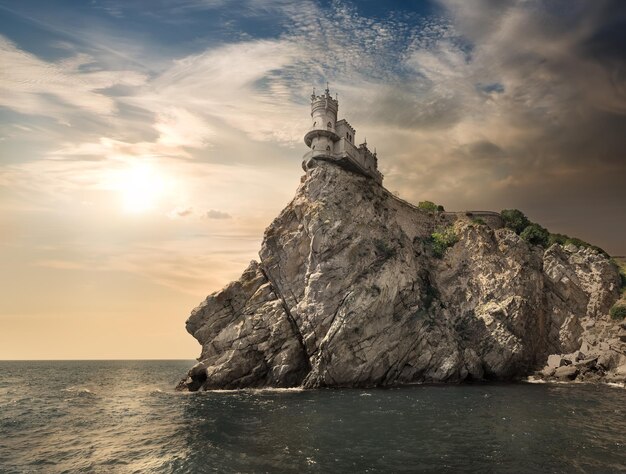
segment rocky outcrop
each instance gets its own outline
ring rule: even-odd
[[[297,385],[308,372],[308,363],[298,330],[288,311],[257,263],[252,262],[238,281],[232,283],[218,293],[207,298],[203,304],[194,310],[187,323],[187,330],[200,341],[204,341],[200,362],[190,370],[191,385],[187,388],[196,389],[202,386],[206,389],[215,388],[260,387],[264,386],[287,387]]]
[[[583,328],[578,349],[569,353],[553,354],[549,356],[543,369],[535,374],[535,378],[560,381],[573,380],[584,382],[609,382],[622,384],[626,382],[626,321],[619,323],[605,317],[595,318],[583,318],[582,323]],[[564,377],[564,372],[569,375]]]
[[[203,347],[199,361],[179,387],[189,389],[261,387],[350,387],[385,386],[423,382],[458,382],[470,379],[515,379],[544,366],[548,355],[579,350],[587,321],[601,321],[619,295],[619,275],[607,258],[593,250],[555,245],[545,251],[530,245],[509,229],[489,227],[461,215],[424,212],[402,201],[371,180],[320,161],[305,176],[293,200],[266,230],[258,262],[252,262],[238,281],[213,294],[192,312],[186,327]],[[431,234],[440,230],[455,236],[446,252],[437,252]]]
[[[595,382],[600,381],[622,383],[626,382],[626,337],[621,337],[626,331],[626,322],[619,322],[610,319],[607,314],[614,299],[613,287],[606,281],[607,265],[612,265],[595,252],[589,250],[581,251],[574,246],[568,245],[563,248],[555,245],[546,251],[545,272],[555,289],[553,294],[562,300],[574,301],[579,307],[586,303],[587,312],[584,316],[573,314],[562,314],[558,311],[554,311],[554,320],[562,323],[562,327],[573,326],[573,330],[560,331],[559,336],[562,345],[550,348],[556,353],[548,356],[545,367],[535,375],[546,380],[573,380],[587,382]],[[552,329],[554,335],[559,331],[556,325]],[[576,323],[567,323],[568,320]]]

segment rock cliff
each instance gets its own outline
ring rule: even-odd
[[[549,355],[580,351],[587,325],[610,324],[606,313],[619,296],[620,277],[608,258],[590,249],[555,244],[547,250],[532,246],[508,229],[492,227],[459,214],[428,213],[400,200],[370,180],[329,163],[319,162],[305,174],[295,197],[266,230],[258,262],[252,261],[239,279],[206,298],[190,315],[186,329],[203,345],[199,361],[179,387],[187,390],[256,387],[357,387],[489,379],[508,380],[523,377],[544,366]],[[603,370],[613,372],[626,361],[622,347],[617,347]],[[436,249],[431,235],[439,230],[453,236],[442,253]],[[594,341],[597,347],[604,341],[601,336]]]

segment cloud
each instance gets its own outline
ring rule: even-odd
[[[217,210],[212,209],[206,212],[206,217],[209,219],[231,219],[232,217],[230,214]]]
[[[393,98],[393,91],[406,92],[400,101],[408,98],[418,111],[424,110],[424,102],[414,100],[415,87],[406,88],[400,81],[408,50],[419,35],[413,25],[396,18],[375,21],[358,15],[356,9],[340,2],[333,2],[328,10],[313,2],[251,2],[245,2],[244,14],[252,12],[270,17],[284,26],[284,32],[274,39],[253,39],[224,44],[199,53],[180,58],[158,75],[134,97],[126,99],[133,105],[156,112],[163,107],[180,106],[222,129],[229,127],[256,141],[264,141],[293,147],[302,143],[303,131],[309,127],[308,98],[312,88],[330,80],[333,89],[341,91],[342,108],[355,114],[371,115],[376,108],[375,98],[382,94]],[[442,35],[445,28],[431,22],[428,30],[431,35]],[[411,112],[402,114],[395,123],[405,127],[405,119]],[[421,123],[426,123],[429,117],[438,113],[424,113]],[[220,142],[223,137],[215,136],[214,143]]]
[[[164,242],[158,245],[145,245],[137,246],[127,253],[109,256],[105,265],[112,271],[123,271],[140,275],[154,282],[177,290],[186,293],[203,296],[220,288],[224,282],[238,277],[256,251],[257,241],[239,239],[233,244],[227,245],[224,240],[215,236],[213,240],[221,243],[221,248],[207,253],[207,247],[214,247],[200,238],[192,240]],[[181,246],[187,246],[188,250],[184,252],[180,251]]]
[[[54,259],[47,259],[45,260],[41,260],[36,263],[37,266],[61,270],[82,270],[86,269],[86,265],[73,261],[62,260]]]
[[[152,141],[131,142],[108,137],[100,137],[97,141],[74,143],[66,143],[60,148],[49,153],[49,157],[59,160],[100,160],[109,159],[118,160],[126,158],[166,157],[188,159],[192,157],[188,148],[205,148],[210,146],[209,138],[214,135],[213,128],[200,117],[180,107],[164,107],[157,113],[155,122],[151,126],[158,132],[158,136]]]
[[[600,195],[603,187],[617,187],[613,198],[626,202],[616,177],[624,174],[623,152],[626,103],[622,29],[623,11],[615,1],[570,2],[567,16],[550,2],[539,1],[502,3],[491,0],[440,0],[441,15],[423,19],[406,14],[390,14],[383,18],[367,18],[348,3],[336,1],[325,7],[315,2],[245,2],[243,14],[272,15],[284,31],[271,39],[254,39],[223,42],[165,64],[152,77],[123,82],[118,71],[100,71],[100,76],[86,76],[90,57],[72,57],[60,82],[71,86],[79,77],[90,84],[77,86],[76,106],[86,107],[84,96],[98,96],[92,104],[92,114],[140,109],[145,127],[139,140],[123,135],[130,118],[121,113],[116,126],[88,140],[67,141],[50,156],[58,160],[106,160],[114,166],[131,158],[172,161],[198,161],[198,170],[206,163],[242,164],[258,169],[280,169],[292,165],[285,158],[303,151],[302,135],[308,126],[308,93],[327,78],[340,94],[340,113],[358,128],[357,139],[366,138],[377,149],[387,185],[411,200],[433,199],[451,208],[523,207],[539,220],[564,211],[582,175],[595,182],[584,187],[591,197]],[[27,67],[58,71],[62,64],[43,61],[5,45]],[[104,80],[134,87],[127,95],[114,98],[99,94]],[[33,97],[44,100],[38,92],[12,85],[23,98],[16,106],[26,113]],[[64,89],[49,110],[71,100]],[[184,201],[170,206],[203,208],[200,202]],[[81,182],[91,179],[89,173],[70,179],[67,165],[68,181]],[[191,2],[193,8],[214,8],[213,3]],[[541,207],[536,198],[541,194],[551,205]],[[43,88],[55,92],[55,81]],[[84,164],[88,170],[99,165]]]
[[[187,217],[193,215],[193,208],[189,207],[177,207],[166,214],[170,218],[181,218]]]
[[[258,238],[244,234],[228,235],[215,234],[179,240],[159,240],[148,243],[137,243],[129,245],[122,249],[110,248],[90,249],[85,253],[81,252],[66,258],[43,258],[34,260],[32,265],[56,270],[107,273],[123,272],[136,275],[154,283],[201,298],[212,291],[216,291],[227,281],[237,278],[258,250]],[[78,249],[84,247],[79,244]]]
[[[418,75],[413,84],[421,84],[421,97],[402,106],[400,100],[392,101],[392,110],[414,108],[413,121],[396,113],[414,132],[411,139],[400,138],[403,147],[420,151],[395,156],[385,176],[406,196],[415,199],[429,195],[450,207],[520,207],[545,224],[564,221],[560,216],[568,215],[570,232],[596,234],[588,238],[614,249],[619,247],[617,236],[592,224],[598,217],[588,214],[586,202],[605,202],[604,208],[625,210],[626,190],[616,177],[626,175],[626,163],[623,159],[624,137],[626,126],[626,76],[625,43],[616,37],[626,24],[625,12],[616,1],[584,2],[567,2],[567,16],[550,1],[511,2],[443,0],[452,28],[449,34],[408,54],[407,62]],[[379,147],[380,162],[385,166],[385,150],[390,150],[389,141],[384,138]],[[431,112],[424,122],[416,119]],[[617,235],[626,231],[621,223]]]
[[[576,11],[576,15],[565,15],[550,6],[550,2],[522,2],[498,7],[491,1],[462,2],[451,0],[442,2],[451,12],[459,34],[472,42],[471,58],[464,67],[454,69],[465,72],[453,85],[463,91],[465,96],[472,94],[467,88],[469,81],[498,84],[498,96],[472,101],[464,100],[463,123],[476,125],[479,112],[488,111],[491,117],[498,117],[498,122],[485,131],[486,138],[517,156],[515,172],[536,171],[533,162],[538,161],[544,169],[561,167],[563,163],[584,169],[590,166],[590,159],[617,165],[621,140],[618,130],[623,126],[626,112],[626,77],[619,72],[626,64],[604,61],[586,52],[586,45],[606,27],[605,21],[598,21],[615,2],[572,2],[569,7]]]
[[[209,120],[216,119],[246,134],[254,140],[290,143],[300,139],[307,118],[298,118],[297,105],[292,102],[288,89],[279,82],[270,80],[262,86],[259,82],[271,76],[273,72],[289,66],[306,54],[297,44],[281,40],[261,40],[233,44],[211,49],[203,53],[186,57],[175,62],[173,66],[151,82],[150,90],[135,99],[135,105],[147,108],[158,108],[175,104]]]
[[[87,111],[99,115],[113,115],[117,109],[115,101],[100,92],[101,90],[115,85],[137,86],[145,83],[146,76],[137,72],[125,70],[112,71],[100,70],[93,67],[94,58],[84,54],[79,54],[57,62],[48,62],[18,48],[5,37],[0,36],[0,63],[11,66],[2,68],[0,75],[0,105],[23,114],[43,115],[59,120],[73,110]]]
[[[208,145],[208,140],[214,133],[209,124],[198,116],[191,113],[187,110],[179,107],[170,107],[157,114],[157,119],[154,127],[159,134],[157,144],[170,148],[185,147],[202,148]]]

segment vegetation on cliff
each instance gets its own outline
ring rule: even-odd
[[[445,211],[444,207],[442,205],[438,205],[431,201],[426,200],[418,203],[418,208],[429,212],[441,212]]]
[[[433,250],[433,255],[438,258],[442,258],[447,248],[452,246],[459,240],[456,234],[453,226],[449,226],[444,228],[440,228],[431,234],[430,242]]]
[[[505,209],[500,212],[505,227],[511,229],[522,238],[532,244],[537,245],[543,248],[547,248],[556,243],[562,245],[566,245],[571,244],[577,247],[590,248],[595,250],[607,256],[609,255],[601,248],[580,239],[563,234],[549,232],[547,229],[540,225],[531,221],[523,212],[517,209]]]

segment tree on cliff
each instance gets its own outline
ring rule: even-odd
[[[506,209],[501,211],[501,216],[504,222],[504,226],[512,230],[519,235],[523,232],[525,228],[531,224],[531,222],[524,213],[517,209]]]
[[[548,246],[550,234],[545,228],[536,223],[532,223],[525,228],[520,235],[521,238],[534,245],[538,245],[544,248]]]

